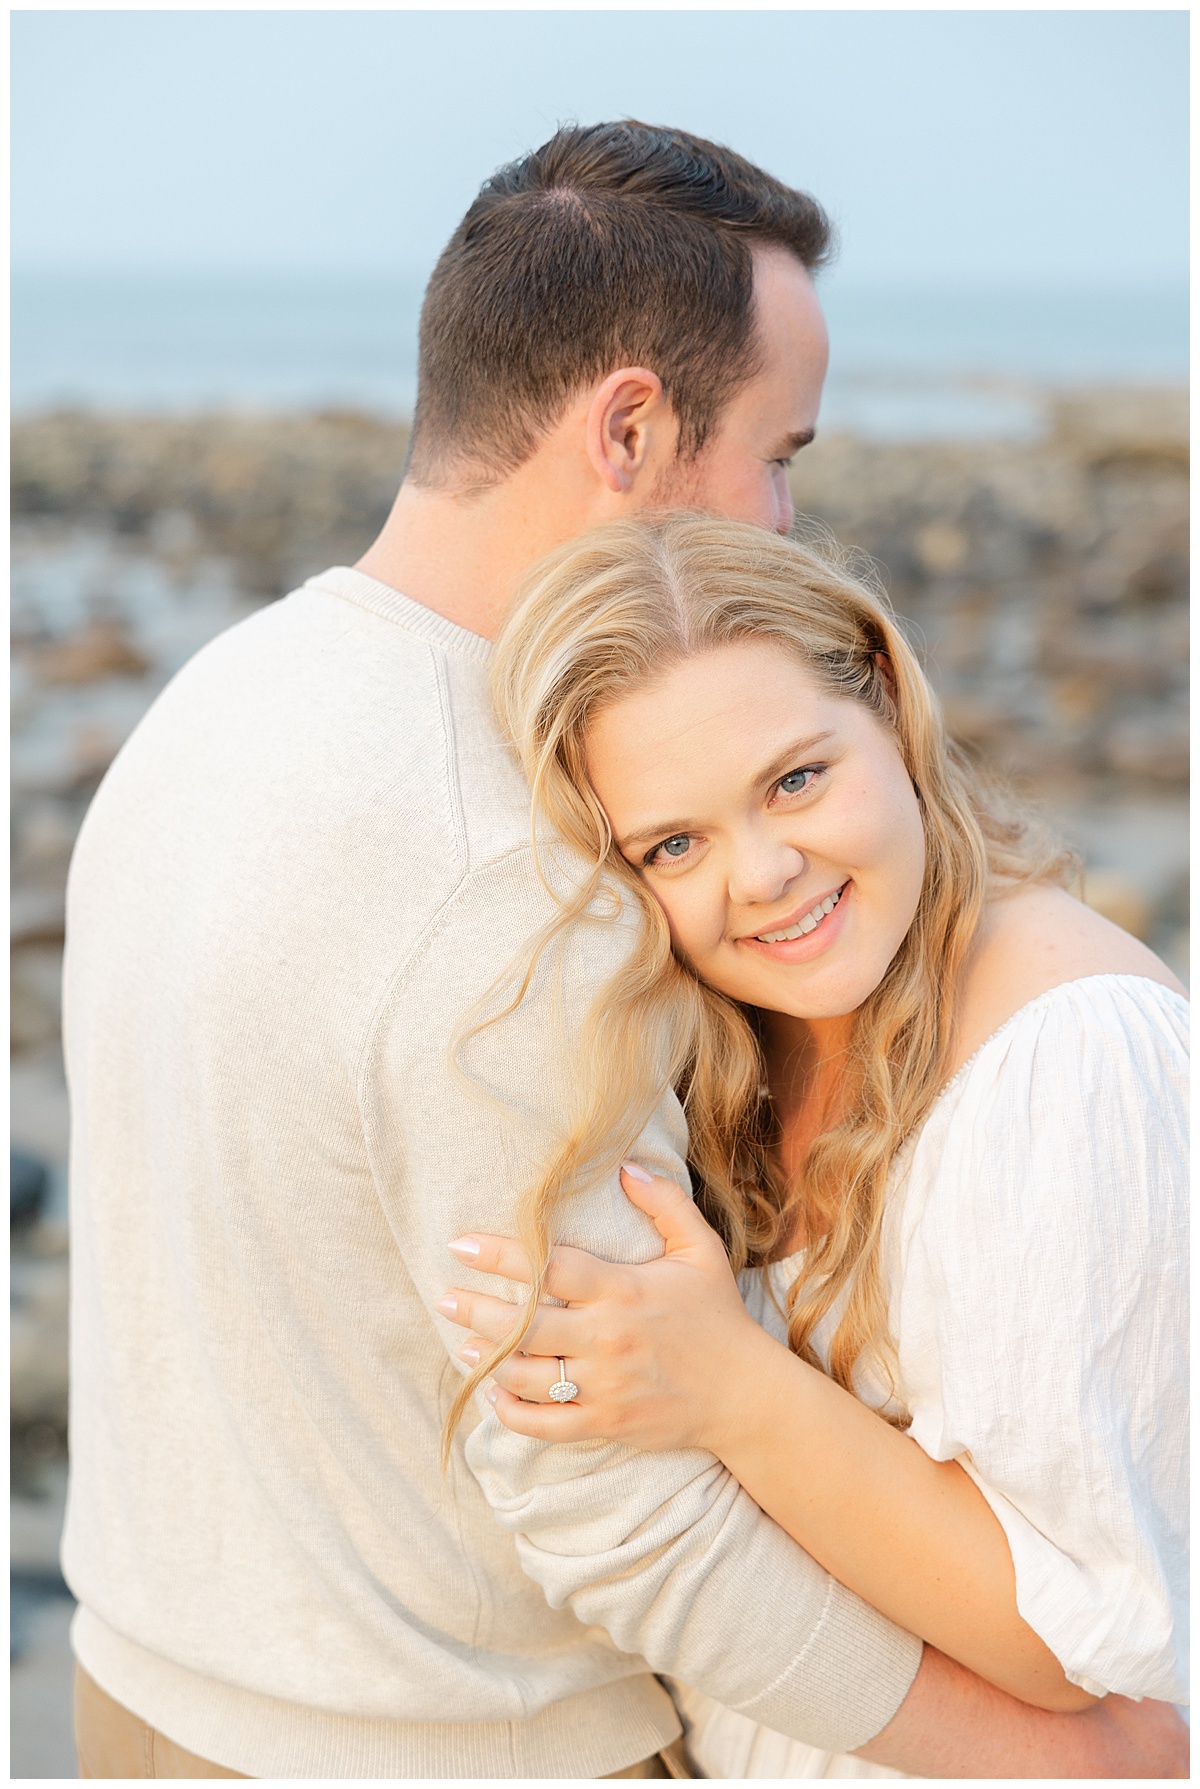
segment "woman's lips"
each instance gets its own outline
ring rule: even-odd
[[[840,889],[829,892],[839,895],[836,904],[812,930],[795,938],[768,943],[761,936],[751,935],[738,940],[738,944],[778,964],[793,964],[807,962],[830,948],[844,927],[848,902],[852,894],[853,882],[848,880]],[[773,932],[791,929],[811,909],[811,905],[788,924],[772,926],[764,929]]]

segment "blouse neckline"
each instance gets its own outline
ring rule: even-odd
[[[906,1141],[896,1159],[919,1137],[941,1104],[967,1075],[984,1053],[1019,1020],[1066,989],[1093,982],[1139,982],[1155,988],[1177,1000],[1188,1004],[1187,997],[1153,978],[1132,972],[1098,972],[1091,975],[1072,978],[1044,991],[1019,1007],[984,1039],[939,1090],[919,1128]],[[787,1268],[801,1261],[808,1249],[802,1248],[764,1264],[769,1275],[775,1268]]]
[[[941,1087],[930,1109],[930,1114],[939,1102],[947,1096],[975,1064],[982,1054],[1013,1025],[1040,1005],[1067,989],[1093,982],[1140,982],[1155,987],[1179,1000],[1187,998],[1153,978],[1132,972],[1098,972],[1087,976],[1077,977],[1055,984],[1019,1007],[987,1036]]]

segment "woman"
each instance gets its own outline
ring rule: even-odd
[[[471,1375],[457,1406],[488,1375],[499,1420],[531,1437],[710,1448],[799,1544],[886,1614],[1025,1700],[1065,1709],[1107,1692],[1183,1701],[1183,990],[1158,958],[1066,893],[1071,863],[947,745],[931,690],[882,599],[836,560],[751,528],[684,516],[607,528],[558,552],[535,572],[497,647],[496,705],[533,785],[535,812],[593,866],[550,933],[574,921],[615,881],[639,921],[638,949],[590,1015],[580,1105],[543,1180],[526,1195],[524,1239],[460,1238],[458,1258],[533,1285],[523,1319],[501,1300],[453,1292]],[[666,1239],[663,1259],[629,1269],[549,1245],[560,1201],[627,1151],[668,1081],[682,1091],[701,1216],[681,1191],[627,1164],[623,1185]],[[828,1760],[681,1689],[697,1765],[710,1776],[896,1774],[853,1760]],[[513,1000],[552,939],[536,939]]]

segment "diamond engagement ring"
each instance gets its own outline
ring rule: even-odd
[[[578,1395],[578,1388],[572,1381],[568,1379],[565,1370],[565,1360],[559,1357],[559,1379],[549,1388],[549,1396],[552,1401],[563,1403],[575,1399]]]

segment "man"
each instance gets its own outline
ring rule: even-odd
[[[80,1764],[87,1775],[530,1777],[677,1774],[678,1717],[653,1672],[668,1671],[785,1733],[927,1774],[1092,1775],[1175,1762],[1169,1733],[1131,1709],[1057,1717],[1022,1708],[901,1633],[827,1577],[707,1455],[640,1456],[619,1447],[543,1448],[507,1433],[481,1404],[439,1476],[438,1437],[456,1387],[458,1331],[432,1315],[460,1232],[504,1228],[561,1112],[571,1065],[556,1060],[546,994],[472,1044],[472,1075],[494,1099],[476,1099],[450,1062],[457,1026],[551,909],[529,852],[529,799],[489,715],[487,648],[523,571],[546,549],[611,517],[682,503],[788,529],[787,461],[814,430],[827,348],[811,278],[829,243],[820,208],[727,151],[680,133],[626,124],[567,130],[487,183],[434,271],[422,316],[420,386],[408,473],[384,532],[356,569],[331,571],[206,647],[165,692],[115,763],[83,829],[71,878],[65,1029],[73,1106],[73,1480],[63,1562],[76,1595]],[[577,1203],[566,1239],[630,1260],[657,1246],[613,1179]],[[626,946],[613,921],[576,927],[555,996],[576,1026]],[[636,1143],[637,1158],[681,1178],[687,1139],[673,1098]]]

